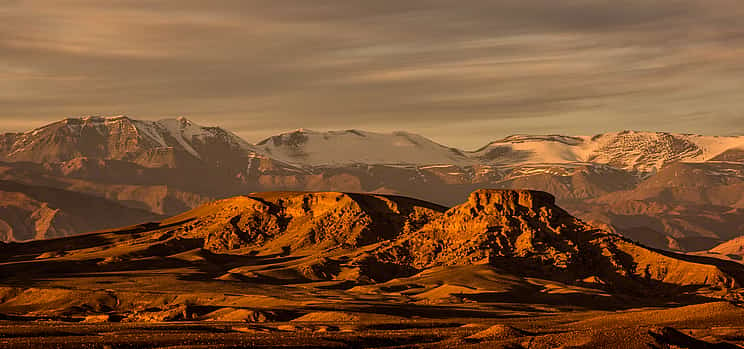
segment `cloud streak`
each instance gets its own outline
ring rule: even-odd
[[[729,133],[744,121],[740,93],[744,80],[744,27],[737,24],[744,10],[736,1],[673,0],[664,2],[575,0],[559,1],[402,1],[219,1],[101,1],[0,0],[0,121],[3,130],[32,128],[43,122],[70,115],[124,113],[144,119],[185,114],[203,123],[228,126],[252,141],[281,130],[303,127],[320,129],[355,128],[419,131],[440,141],[467,148],[507,134],[540,132],[586,134],[626,128],[708,133]]]

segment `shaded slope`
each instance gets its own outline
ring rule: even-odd
[[[113,201],[93,196],[65,190],[36,186],[31,186],[14,182],[0,180],[0,237],[4,240],[14,240],[19,241],[44,238],[58,237],[76,234],[81,232],[108,229],[136,222],[141,222],[155,220],[163,217],[147,211],[125,207]]]
[[[630,189],[610,193],[582,202],[573,202],[569,205],[577,214],[586,219],[595,222],[613,225],[617,231],[628,237],[659,248],[692,251],[708,249],[720,243],[740,235],[744,228],[744,212],[741,208],[742,197],[744,193],[744,168],[741,164],[731,163],[674,163]]]

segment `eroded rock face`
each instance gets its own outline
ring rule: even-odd
[[[536,215],[541,209],[555,206],[555,199],[551,194],[539,191],[527,190],[491,190],[481,189],[471,193],[466,204],[468,208],[472,209],[474,214],[519,215]]]
[[[256,254],[264,256],[313,256],[281,273],[305,280],[348,280],[362,283],[409,276],[433,267],[475,264],[487,264],[522,275],[552,279],[570,283],[579,280],[602,280],[602,287],[638,288],[639,283],[657,286],[648,289],[683,286],[708,286],[722,289],[737,287],[744,273],[712,263],[659,252],[634,243],[616,234],[597,229],[575,218],[556,205],[552,195],[540,191],[478,190],[471,194],[466,202],[448,210],[422,201],[393,196],[331,192],[275,192],[259,193],[214,202],[159,223],[158,242],[177,253],[183,249],[192,249],[201,242],[204,249],[220,254]]]
[[[215,230],[209,232],[204,241],[204,248],[208,250],[217,251],[223,251],[241,248],[250,245],[256,245],[260,246],[280,233],[283,227],[277,215],[271,213],[269,205],[257,202],[248,210],[244,211],[230,219]]]
[[[619,287],[629,287],[636,282],[649,282],[658,285],[706,285],[725,288],[739,287],[735,277],[723,271],[719,266],[678,259],[630,242],[618,235],[597,229],[573,217],[555,204],[552,195],[537,191],[479,190],[472,193],[466,203],[454,207],[413,233],[403,234],[397,241],[377,251],[377,259],[389,263],[414,267],[420,270],[440,265],[461,265],[473,263],[488,263],[497,267],[527,271],[540,275],[577,280],[588,278],[599,278]]]
[[[226,251],[248,247],[278,250],[352,248],[379,242],[397,236],[400,232],[413,230],[429,221],[431,217],[440,215],[444,209],[428,203],[418,207],[415,200],[407,199],[396,202],[384,196],[347,194],[334,192],[313,193],[295,192],[291,193],[266,193],[224,200],[208,205],[207,210],[212,210],[207,219],[199,219],[189,225],[185,232],[188,235],[196,235],[204,238],[204,248],[214,251]]]
[[[404,240],[394,248],[398,250],[393,254],[402,255],[404,249],[410,256],[410,262],[422,267],[434,263],[447,265],[490,261],[497,257],[515,257],[536,259],[564,269],[578,251],[577,245],[574,239],[577,234],[592,229],[556,206],[552,194],[536,191],[485,190],[478,190],[471,194],[467,202],[451,209],[422,227],[416,234],[408,234]]]

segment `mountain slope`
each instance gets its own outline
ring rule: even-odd
[[[453,148],[445,147],[419,135],[405,132],[397,132],[386,134],[355,130],[319,132],[301,129],[293,132],[285,133],[268,138],[258,143],[256,147],[266,155],[284,162],[298,164],[305,166],[338,166],[358,164],[378,165],[382,164],[397,165],[415,165],[448,164],[460,165],[473,163],[462,151]]]
[[[715,287],[738,287],[742,273],[729,274],[715,265],[706,265],[687,261],[672,254],[663,254],[631,242],[616,235],[596,229],[582,222],[555,205],[553,197],[547,193],[530,191],[480,190],[471,194],[467,202],[452,208],[420,230],[399,241],[392,249],[396,255],[410,255],[413,265],[437,265],[464,264],[483,261],[496,265],[509,264],[517,270],[531,270],[541,276],[556,274],[560,281],[598,279],[616,287],[625,287],[634,282],[655,282],[660,284],[653,287],[658,290],[665,285],[707,285]]]
[[[735,261],[740,263],[744,262],[744,236],[740,236],[719,244],[708,250],[695,252],[695,254],[700,255],[708,256]]]
[[[204,248],[217,252],[250,247],[276,252],[284,250],[354,248],[391,238],[407,225],[416,225],[416,221],[443,211],[444,207],[413,199],[390,196],[349,194],[334,192],[268,192],[216,201],[162,222],[166,224],[191,221],[189,231],[183,236],[204,239]]]
[[[516,165],[540,163],[557,164],[584,163],[606,164],[615,168],[644,173],[654,172],[673,162],[680,161],[698,162],[716,159],[719,155],[725,157],[722,153],[733,154],[734,149],[744,149],[744,137],[721,137],[655,132],[624,131],[596,135],[592,137],[584,136],[573,137],[556,135],[546,136],[534,136],[524,135],[512,136],[491,143],[471,154],[487,163],[502,165]]]
[[[1,144],[0,160],[8,161],[55,162],[66,161],[81,157],[111,160],[125,160],[147,167],[192,167],[202,162],[215,166],[239,159],[244,160],[256,155],[251,150],[251,146],[236,135],[217,127],[202,127],[182,117],[157,121],[147,121],[135,120],[125,116],[101,117],[92,116],[80,118],[69,118],[23,133],[4,135]]]
[[[713,162],[697,163],[680,163],[669,165],[636,185],[622,190],[606,193],[582,202],[575,202],[568,205],[579,215],[594,222],[614,225],[618,231],[631,238],[659,248],[695,251],[708,249],[719,243],[740,235],[744,229],[744,211],[741,204],[744,193],[744,168],[742,164]]]
[[[0,238],[5,241],[19,241],[35,239],[59,237],[77,234],[81,232],[108,229],[137,222],[143,222],[159,219],[163,217],[144,210],[124,207],[113,201],[89,195],[63,190],[44,187],[32,186],[14,182],[0,180]]]

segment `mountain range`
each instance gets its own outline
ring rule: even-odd
[[[422,136],[406,132],[381,133],[353,130],[320,132],[302,129],[273,136],[252,145],[233,133],[218,127],[204,127],[184,118],[144,121],[124,116],[69,118],[24,133],[6,133],[0,137],[0,180],[4,181],[0,194],[11,199],[0,201],[0,237],[7,241],[70,235],[87,231],[112,228],[127,222],[134,224],[179,213],[215,199],[253,192],[272,190],[323,190],[405,195],[449,206],[459,203],[477,188],[512,188],[541,190],[553,193],[565,209],[588,222],[653,247],[682,251],[705,250],[744,233],[744,137],[724,137],[654,132],[622,131],[591,136],[517,135],[494,141],[472,152],[442,145]],[[87,217],[64,199],[53,200],[39,192],[55,190],[54,198],[83,195],[118,217],[116,221]]]

